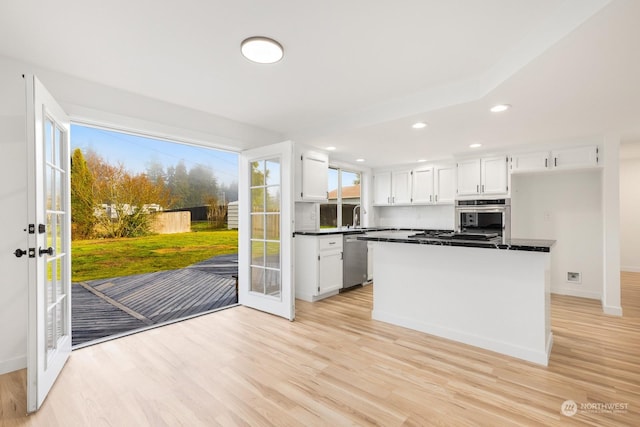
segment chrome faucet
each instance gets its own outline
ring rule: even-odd
[[[355,206],[353,210],[353,228],[356,228],[357,224],[359,219],[357,213],[356,215],[356,211],[359,207],[361,211],[361,205],[359,204]]]

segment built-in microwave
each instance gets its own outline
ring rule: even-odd
[[[455,207],[455,231],[461,233],[468,233],[491,234],[496,233],[505,239],[510,239],[511,235],[511,218],[510,199],[486,199],[484,200],[457,200]]]

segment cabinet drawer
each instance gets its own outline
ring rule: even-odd
[[[319,239],[319,250],[342,249],[343,243],[343,235],[337,235],[335,236],[327,237],[323,237]]]

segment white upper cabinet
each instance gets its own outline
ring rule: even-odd
[[[461,161],[457,163],[457,196],[467,196],[478,195],[480,192],[480,183],[481,171],[480,173],[481,164],[480,159],[473,159],[469,160]]]
[[[599,150],[597,146],[589,146],[585,147],[577,147],[555,150],[551,151],[551,161],[554,169],[572,169],[594,167],[598,166],[599,160]]]
[[[373,181],[374,192],[374,196],[373,205],[387,205],[391,204],[391,172],[377,172],[374,176]]]
[[[329,165],[328,158],[326,154],[313,151],[304,150],[298,153],[298,159],[296,163],[296,201],[326,201],[328,196],[328,169]]]
[[[403,171],[398,171],[392,172],[392,193],[391,198],[393,204],[411,204],[411,170],[405,170]]]
[[[508,193],[508,171],[507,167],[508,163],[506,156],[499,156],[497,157],[485,158],[481,159],[481,176],[480,189],[482,194],[491,195],[503,195]]]
[[[421,169],[417,169],[413,171],[412,198],[412,202],[415,204],[426,204],[435,202],[434,185],[434,167],[428,167]]]
[[[403,171],[381,172],[374,173],[374,205],[411,204],[411,170],[401,170]]]
[[[508,183],[507,156],[496,156],[490,157],[460,161],[457,165],[457,197],[474,196],[479,196],[508,195]]]
[[[435,177],[435,185],[434,198],[436,203],[453,203],[455,198],[456,184],[456,170],[455,165],[449,165],[445,166],[436,166],[434,173]]]
[[[412,204],[440,204],[453,203],[455,195],[455,165],[436,165],[413,170],[412,175]]]
[[[515,173],[536,172],[552,170],[575,169],[597,167],[599,163],[599,150],[597,146],[588,146],[584,147],[574,147],[554,150],[515,154],[511,158],[511,173]]]

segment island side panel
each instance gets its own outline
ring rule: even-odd
[[[375,273],[374,278],[374,305],[372,315],[375,319],[425,332],[545,365],[548,361],[551,344],[549,297],[549,277],[550,253],[403,243],[376,242],[374,254]]]

